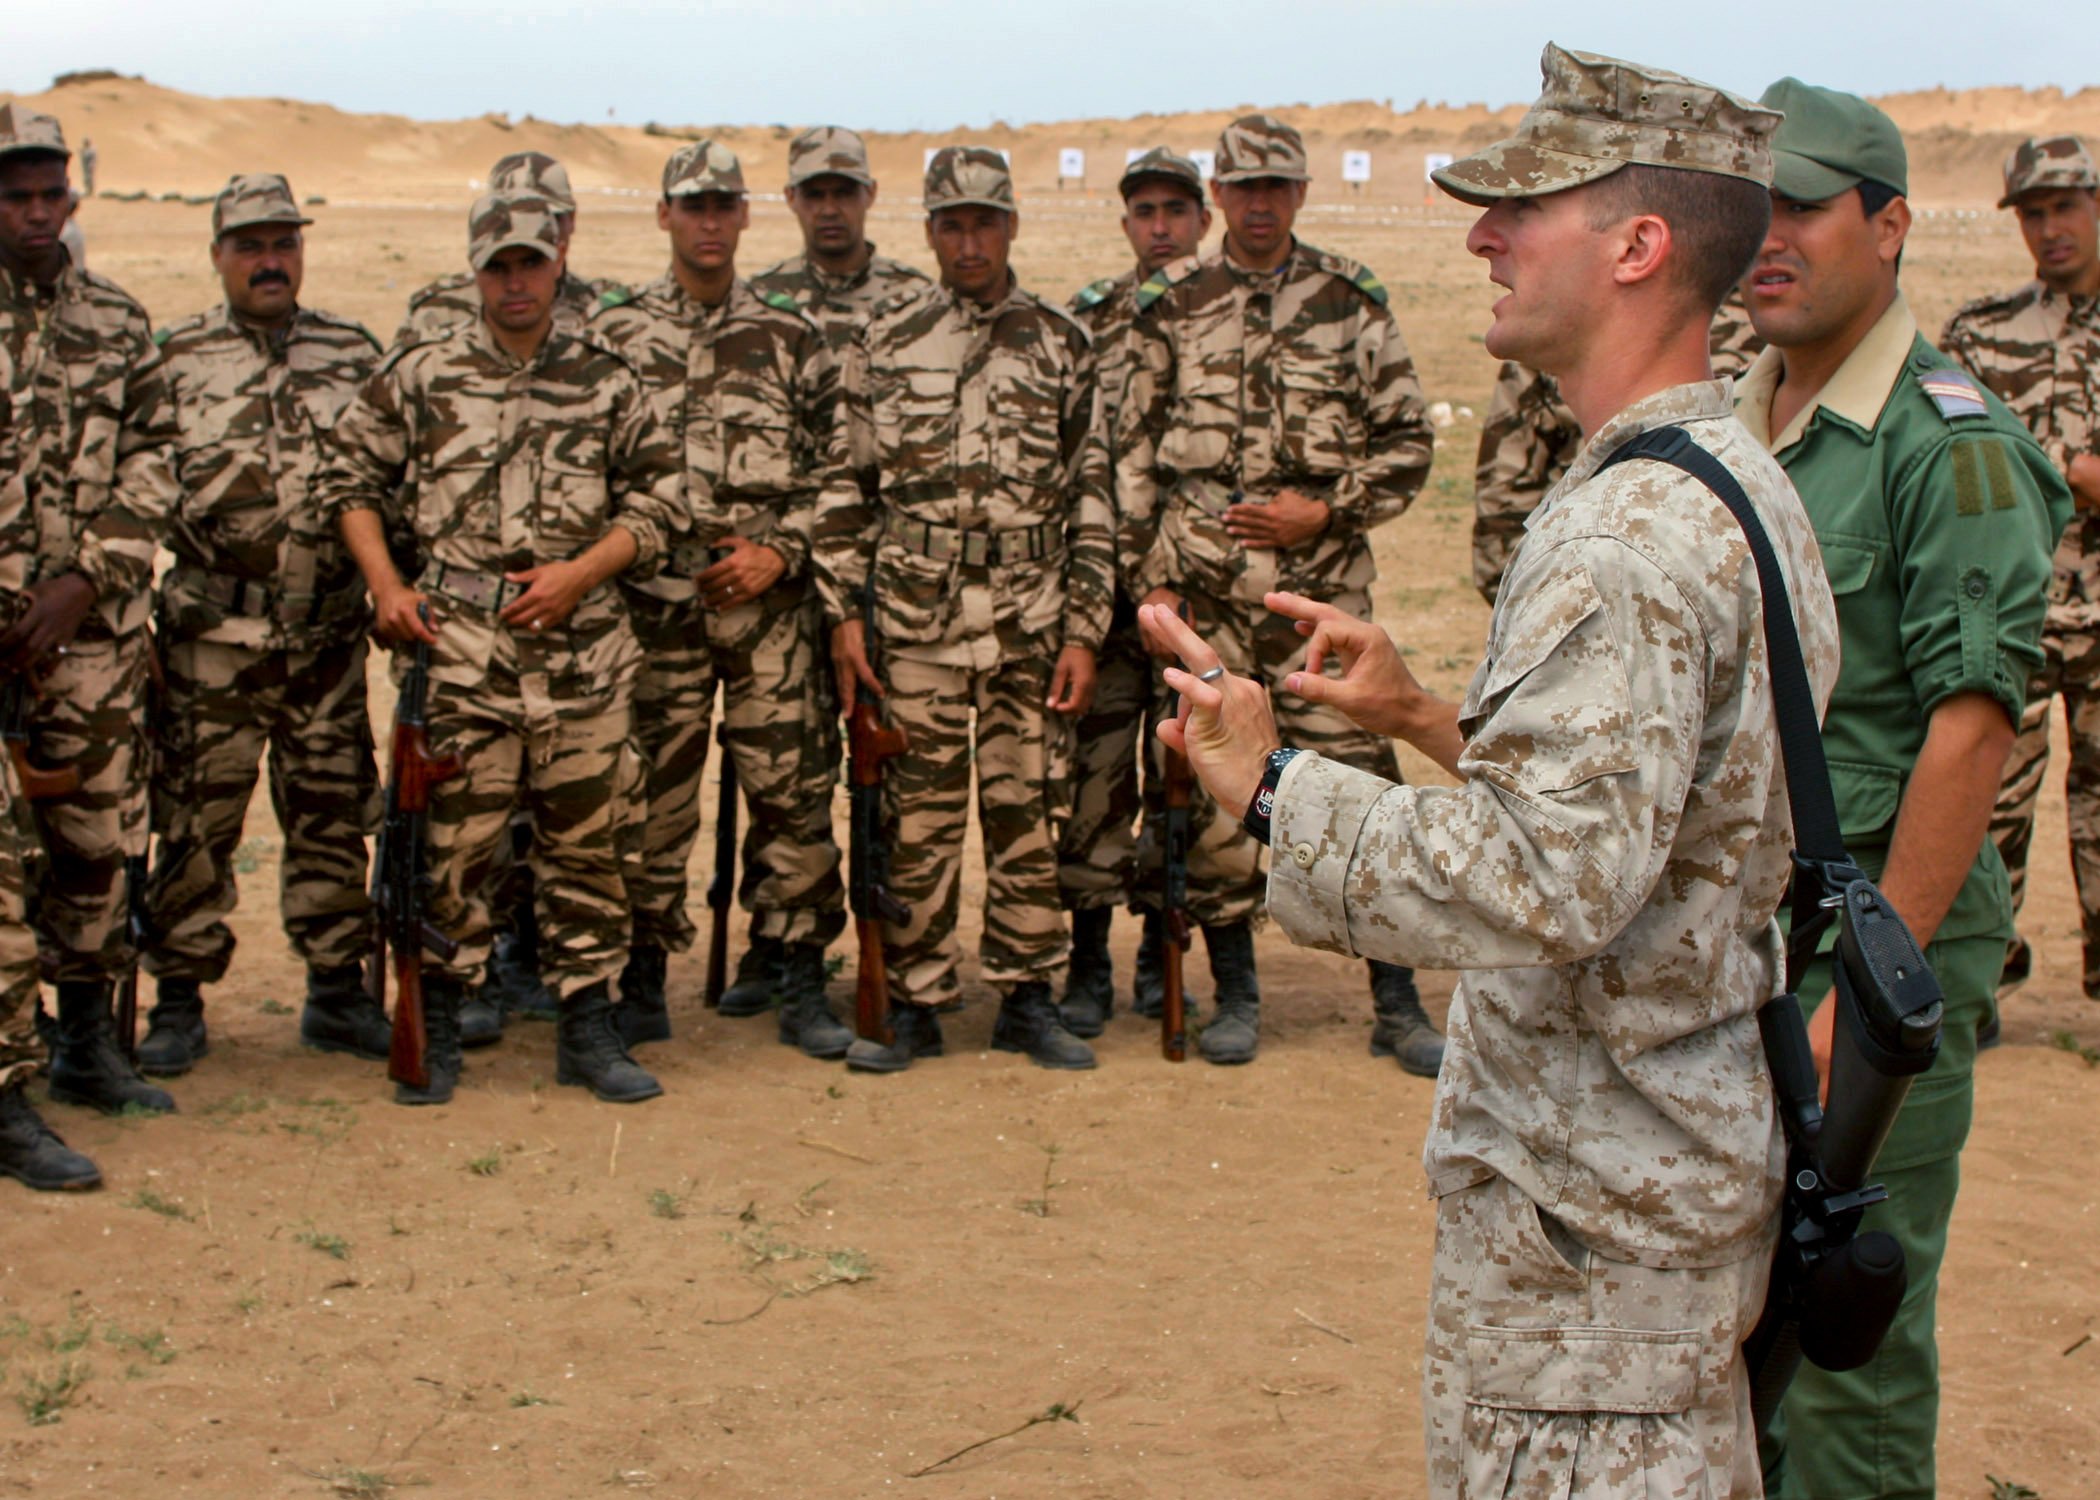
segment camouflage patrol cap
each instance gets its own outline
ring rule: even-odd
[[[662,174],[663,197],[668,198],[714,193],[745,195],[746,189],[739,159],[729,148],[709,140],[701,140],[683,147],[668,160]]]
[[[978,146],[951,146],[938,150],[927,166],[924,183],[924,208],[929,214],[943,208],[978,205],[1013,211],[1017,208],[1009,167],[1004,157],[994,149]]]
[[[499,159],[490,170],[488,190],[491,195],[536,197],[551,203],[559,213],[574,214],[578,207],[565,166],[544,152],[526,151],[507,155]]]
[[[1202,172],[1194,161],[1163,146],[1152,148],[1128,163],[1119,180],[1119,190],[1126,199],[1142,179],[1150,177],[1171,181],[1186,188],[1200,200],[1203,194]]]
[[[1698,171],[1772,184],[1771,139],[1780,122],[1779,114],[1713,86],[1675,73],[1606,56],[1570,51],[1548,42],[1541,57],[1542,90],[1511,136],[1435,171],[1432,179],[1451,196],[1483,208],[1505,198],[1541,196],[1574,188],[1635,164]]]
[[[477,198],[469,214],[469,263],[477,271],[485,267],[501,250],[514,247],[528,248],[551,258],[563,251],[563,239],[557,217],[558,205],[545,198],[491,194]]]
[[[1309,160],[1302,136],[1295,128],[1269,114],[1257,113],[1236,118],[1221,132],[1215,162],[1214,180],[1227,183],[1264,178],[1310,181]]]
[[[215,199],[212,214],[213,236],[215,240],[236,229],[260,224],[312,224],[312,219],[302,216],[286,177],[275,174],[236,174]]]
[[[2021,143],[2008,157],[2004,167],[2004,195],[1997,203],[1998,208],[2010,208],[2021,195],[2039,189],[2100,189],[2100,174],[2082,141],[2074,135],[2031,138]]]
[[[789,147],[787,188],[792,189],[816,177],[834,174],[872,188],[874,181],[865,142],[857,132],[839,126],[814,126],[795,136]]]
[[[29,110],[17,103],[0,104],[0,157],[18,153],[35,152],[56,153],[63,157],[70,157],[59,122],[53,117]]]
[[[1773,191],[1796,202],[1820,202],[1870,180],[1907,195],[1907,153],[1901,134],[1888,114],[1858,95],[1812,85],[1788,76],[1768,87],[1759,102],[1783,113],[1785,119],[1772,139]]]

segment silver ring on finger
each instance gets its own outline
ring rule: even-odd
[[[1221,663],[1199,674],[1197,680],[1207,684],[1215,683],[1226,675],[1226,669]]]

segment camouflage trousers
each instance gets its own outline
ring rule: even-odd
[[[1606,1259],[1585,1248],[1506,1179],[1497,1176],[1439,1199],[1422,1383],[1430,1497],[1443,1500],[1689,1500],[1760,1494],[1759,1468],[1747,1372],[1738,1350],[1762,1307],[1777,1222],[1757,1254],[1708,1269],[1657,1269]]]
[[[147,756],[143,728],[150,634],[142,629],[121,637],[77,638],[46,674],[30,721],[29,757],[38,767],[72,768],[80,778],[78,791],[31,804],[41,842],[48,855],[34,906],[46,977],[55,981],[111,979],[128,955],[124,862],[128,854],[143,853],[147,837]]]
[[[986,872],[981,963],[982,978],[997,986],[1054,978],[1070,948],[1058,897],[1056,851],[1069,783],[1070,722],[1045,708],[1055,652],[1047,650],[982,671],[889,656],[884,663],[890,718],[908,736],[909,748],[885,767],[882,834],[891,856],[891,890],[913,909],[910,924],[885,926],[885,943],[893,996],[900,1002],[934,1007],[959,998],[958,949],[955,939],[973,765]]]
[[[635,693],[636,738],[646,771],[646,806],[632,891],[635,941],[684,952],[697,935],[688,908],[688,867],[701,822],[700,796],[716,687],[723,691],[723,732],[747,810],[739,901],[753,917],[753,933],[777,940],[826,946],[844,929],[844,893],[832,817],[840,744],[835,699],[813,602],[800,584],[784,583],[764,599],[722,613],[630,595],[631,615],[645,658]]]
[[[39,1070],[46,1051],[35,1033],[33,1021],[39,998],[39,968],[36,936],[29,922],[30,895],[40,852],[29,807],[21,795],[12,763],[0,754],[0,1089]]]
[[[426,954],[426,966],[471,987],[481,982],[495,928],[489,902],[498,861],[506,856],[514,810],[528,814],[533,838],[525,862],[533,878],[542,976],[558,998],[617,975],[626,961],[629,925],[625,874],[641,783],[640,759],[630,739],[630,709],[623,695],[592,712],[523,726],[489,715],[462,689],[433,683],[428,715],[432,751],[460,755],[462,772],[434,787],[429,815],[430,921],[460,945],[451,961]]]
[[[1401,773],[1390,741],[1359,728],[1333,707],[1313,704],[1282,689],[1283,678],[1303,665],[1305,643],[1290,620],[1262,608],[1188,593],[1187,597],[1197,627],[1231,673],[1254,677],[1267,687],[1282,741],[1397,782]],[[1266,890],[1260,847],[1233,814],[1224,814],[1199,784],[1193,789],[1190,803],[1189,908],[1192,920],[1204,926],[1234,924],[1263,918]],[[1145,796],[1145,831],[1138,850],[1134,906],[1156,911],[1163,896],[1164,801],[1159,745],[1153,742]],[[1331,601],[1339,610],[1361,619],[1372,618],[1368,594],[1346,590]],[[1177,711],[1177,696],[1166,687],[1156,665],[1152,673],[1155,716],[1170,716]]]
[[[1141,811],[1138,753],[1159,668],[1144,650],[1131,605],[1119,592],[1115,620],[1097,655],[1095,693],[1091,707],[1078,721],[1072,755],[1071,814],[1058,848],[1058,882],[1063,905],[1077,911],[1127,903],[1137,859],[1137,824]]]
[[[179,641],[162,648],[164,693],[157,713],[153,819],[160,840],[146,894],[151,945],[144,966],[157,977],[216,983],[229,967],[236,941],[225,919],[236,906],[235,856],[264,752],[268,751],[269,793],[284,839],[280,873],[280,913],[291,946],[309,969],[341,968],[361,962],[371,937],[365,835],[378,827],[379,795],[366,697],[367,642],[362,637],[318,651],[276,651],[199,641]]]
[[[2030,685],[2019,731],[2007,758],[2005,774],[1989,830],[2008,871],[2015,915],[2022,905],[2038,801],[2049,758],[2049,723],[2053,699],[2062,696],[2068,717],[2069,764],[2065,774],[2066,811],[2072,866],[2083,919],[2083,987],[2087,997],[2100,998],[2100,635],[2047,628],[2043,635],[2044,661]]]

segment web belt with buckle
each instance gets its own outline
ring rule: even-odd
[[[959,561],[966,567],[1003,566],[1043,559],[1062,549],[1064,542],[1062,522],[1046,522],[1030,527],[997,531],[951,527],[891,516],[886,523],[885,532],[907,550],[940,562]]]
[[[478,609],[495,612],[528,591],[529,584],[511,581],[491,572],[456,567],[440,562],[433,562],[417,586]]]

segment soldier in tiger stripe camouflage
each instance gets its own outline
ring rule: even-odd
[[[1367,532],[1404,511],[1428,477],[1433,443],[1420,385],[1381,283],[1362,265],[1300,243],[1292,227],[1310,181],[1304,144],[1296,129],[1268,115],[1247,115],[1227,125],[1219,144],[1212,194],[1227,223],[1220,250],[1158,270],[1139,289],[1126,355],[1127,381],[1113,440],[1122,586],[1134,600],[1175,609],[1184,599],[1232,672],[1251,673],[1270,686],[1289,741],[1397,781],[1399,770],[1391,745],[1332,710],[1279,692],[1283,676],[1302,665],[1302,641],[1290,622],[1265,608],[1266,591],[1294,590],[1368,619],[1374,568]],[[1247,1063],[1259,1048],[1259,1000],[1251,928],[1263,905],[1264,883],[1258,845],[1202,795],[1192,806],[1189,903],[1209,947],[1217,1010],[1198,1042],[1211,1063]],[[1434,1077],[1443,1042],[1421,1007],[1410,970],[1372,961],[1373,1054],[1395,1056],[1406,1071]],[[1140,901],[1155,907],[1160,881],[1141,875]],[[1158,950],[1158,923],[1148,926],[1145,949]]]
[[[670,235],[671,269],[635,295],[611,295],[590,327],[637,367],[665,428],[682,440],[693,526],[656,577],[623,585],[645,658],[636,690],[637,733],[648,775],[641,866],[631,885],[634,933],[619,1012],[629,1044],[669,1037],[664,980],[667,953],[691,947],[695,933],[686,909],[687,865],[700,822],[700,789],[716,686],[722,687],[725,740],[751,815],[743,852],[742,902],[753,917],[736,982],[719,1001],[723,1015],[758,1015],[780,998],[779,1038],[815,1057],[840,1058],[853,1037],[825,1002],[824,948],[844,929],[843,894],[831,816],[840,744],[816,597],[809,583],[810,532],[818,492],[845,483],[843,435],[837,424],[837,374],[823,335],[784,292],[760,293],[736,274],[735,251],[749,217],[749,201],[737,156],[719,143],[702,141],[678,151],[664,167],[657,222]]]

